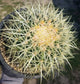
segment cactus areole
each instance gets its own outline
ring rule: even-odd
[[[73,58],[73,55],[71,51],[75,46],[74,39],[74,31],[71,31],[71,29],[73,25],[68,22],[69,17],[63,16],[63,11],[56,10],[51,4],[49,4],[46,6],[39,4],[38,5],[30,7],[25,8],[27,9],[21,10],[15,10],[15,15],[11,15],[12,19],[7,20],[9,21],[4,22],[5,27],[2,29],[0,29],[0,47],[1,53],[5,60],[7,64],[11,67],[16,71],[25,74],[29,74],[33,75],[38,74],[42,77],[46,78],[50,76],[51,74],[49,73],[53,73],[52,74],[54,78],[55,72],[55,71],[60,72],[65,66],[65,62],[66,62],[71,66],[68,60],[68,59]]]

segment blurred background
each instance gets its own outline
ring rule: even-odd
[[[76,43],[79,49],[80,47],[80,0],[52,0],[54,1],[50,0],[39,0],[42,2],[40,3],[49,4],[47,3],[52,2],[56,8],[64,9],[64,11],[65,15],[70,16],[72,17],[70,21],[73,22],[74,22],[74,28],[77,32],[77,38],[78,38]],[[74,55],[75,58],[71,60],[70,61],[71,64],[73,69],[72,70],[68,67],[70,66],[66,66],[66,71],[62,72],[64,74],[59,74],[61,75],[53,80],[48,81],[44,80],[43,83],[44,84],[80,84],[80,50],[74,50],[75,54]],[[0,0],[0,23],[4,17],[13,11],[14,11],[14,9],[25,5],[25,3],[30,3],[34,4],[35,1],[38,1],[36,0]],[[39,79],[35,80],[35,79],[28,81],[28,79],[25,79],[24,84],[39,84]],[[0,67],[0,78],[1,76],[1,72],[2,72]],[[30,82],[33,81],[32,83]]]

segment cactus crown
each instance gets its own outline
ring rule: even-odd
[[[69,61],[67,60],[73,57],[71,50],[73,47],[74,49],[74,31],[71,31],[71,29],[73,25],[71,24],[69,24],[68,17],[63,17],[63,13],[62,9],[60,12],[57,8],[57,10],[50,4],[47,5],[49,6],[46,6],[38,4],[37,6],[27,7],[25,9],[19,10],[15,10],[15,16],[11,15],[14,18],[9,20],[8,21],[9,26],[5,25],[5,28],[0,30],[3,32],[0,35],[2,39],[1,44],[5,47],[3,48],[4,52],[3,55],[7,63],[12,67],[19,72],[23,73],[32,74],[34,74],[33,75],[37,73],[41,74],[41,77],[45,77],[49,76],[52,71],[53,75],[56,74],[53,72],[57,70],[59,73],[63,67],[64,69],[65,60],[70,65]],[[44,73],[46,74],[43,74]]]

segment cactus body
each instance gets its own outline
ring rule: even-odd
[[[56,71],[60,72],[64,67],[66,60],[69,65],[70,65],[68,59],[73,58],[73,56],[71,50],[73,47],[74,49],[74,31],[71,31],[71,29],[73,25],[69,24],[68,17],[63,17],[63,12],[55,9],[54,6],[50,5],[46,6],[38,4],[40,5],[36,6],[33,6],[29,8],[24,9],[26,10],[18,11],[16,9],[15,14],[15,16],[11,16],[14,18],[12,19],[10,19],[8,23],[9,25],[8,27],[6,24],[4,29],[1,29],[2,33],[1,32],[0,36],[2,40],[1,41],[1,46],[2,44],[3,48],[1,48],[2,54],[6,62],[12,67],[19,72],[28,74],[32,74],[34,75],[38,73],[42,76],[40,77],[48,77],[52,71],[53,76],[55,74],[55,70]]]

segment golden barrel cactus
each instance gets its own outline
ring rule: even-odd
[[[5,23],[5,28],[1,29],[2,33],[0,33],[1,42],[0,43],[2,45],[1,49],[0,47],[2,54],[4,58],[7,63],[8,64],[15,70],[22,73],[35,75],[36,74],[40,74],[40,76],[45,78],[50,76],[50,73],[52,73],[54,77],[55,71],[56,71],[60,72],[65,66],[64,67],[66,60],[69,65],[70,65],[68,59],[73,58],[73,55],[71,51],[75,46],[74,39],[75,41],[74,35],[74,31],[71,31],[73,25],[71,24],[70,23],[68,19],[70,18],[65,16],[64,17],[62,9],[61,11],[60,11],[53,6],[54,5],[49,4],[45,6],[40,4],[35,5],[34,7],[34,5],[30,7],[26,7],[25,9],[19,10],[15,10],[15,15],[11,15],[12,17],[12,19],[8,20],[7,26]]]

